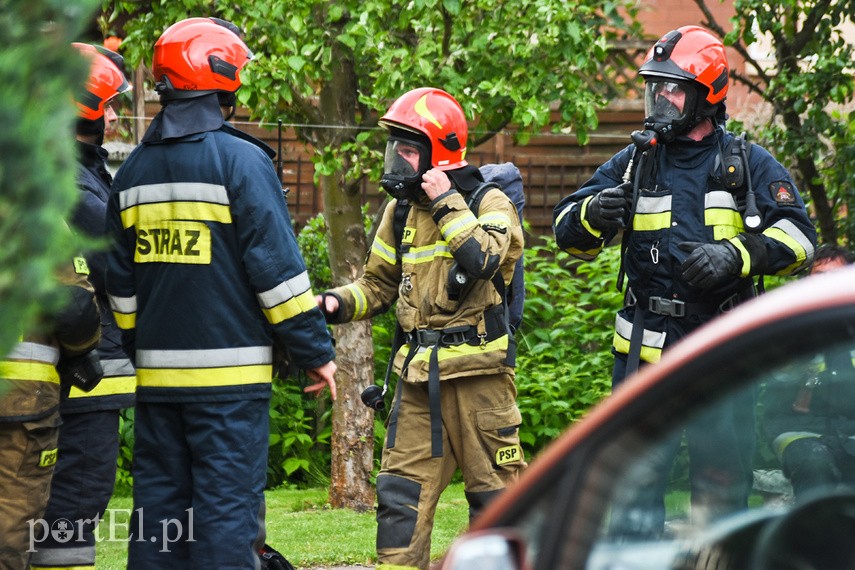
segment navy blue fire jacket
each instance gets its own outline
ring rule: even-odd
[[[640,179],[635,211],[626,240],[623,264],[628,286],[626,305],[617,316],[613,347],[620,354],[628,354],[636,308],[644,311],[641,359],[648,362],[658,362],[663,348],[675,342],[725,309],[731,303],[751,296],[753,275],[789,275],[809,266],[812,260],[816,241],[815,229],[808,217],[804,203],[786,169],[759,145],[751,145],[748,167],[762,224],[757,232],[747,232],[740,211],[744,189],[732,192],[725,187],[721,169],[715,160],[734,138],[732,133],[719,130],[696,142],[682,136],[670,143],[658,146],[645,179]],[[602,232],[588,224],[584,213],[593,196],[605,188],[616,187],[623,182],[635,150],[634,145],[629,145],[596,170],[593,176],[576,192],[560,201],[554,209],[553,227],[558,247],[583,260],[594,259],[616,236],[617,230]],[[739,275],[709,291],[691,286],[682,279],[680,266],[690,254],[679,247],[680,242],[714,242],[728,240],[742,256]],[[645,170],[637,152],[633,171],[638,177],[645,177]],[[667,314],[667,309],[681,308],[684,314]]]
[[[112,308],[128,344],[134,348],[140,402],[219,401],[267,397],[270,392],[274,340],[288,350],[294,364],[303,369],[317,368],[335,357],[323,315],[317,307],[306,269],[295,239],[282,190],[271,160],[274,154],[265,144],[224,123],[215,94],[168,104],[154,120],[144,138],[117,173],[109,203],[107,225],[117,244],[108,258],[108,288]]]

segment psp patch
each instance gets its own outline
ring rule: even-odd
[[[784,181],[777,181],[770,184],[770,189],[772,196],[778,205],[796,205],[795,190],[791,182]]]
[[[411,245],[414,243],[416,232],[416,227],[405,227],[403,231],[401,243],[404,244]]]
[[[521,447],[518,443],[514,445],[499,448],[496,453],[495,459],[496,465],[500,465],[517,462],[521,461],[523,456]]]
[[[38,467],[44,468],[52,466],[56,463],[58,454],[58,448],[51,449],[40,451]]]

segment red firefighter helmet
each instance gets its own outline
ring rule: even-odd
[[[170,26],[155,43],[152,69],[158,85],[157,89],[163,98],[187,98],[220,91],[233,93],[241,86],[240,71],[252,58],[252,53],[240,37],[240,29],[232,24],[215,18],[188,18]]]
[[[89,76],[84,91],[79,93],[76,101],[79,117],[88,120],[97,120],[103,117],[105,112],[105,107],[115,97],[130,90],[131,86],[123,73],[124,63],[122,56],[104,47],[75,42],[70,44],[90,61]]]
[[[729,68],[724,46],[720,40],[700,26],[690,25],[673,30],[664,35],[649,51],[639,72],[646,80],[658,78],[692,81],[701,91],[701,96],[707,104],[713,106],[725,100],[728,89]]]
[[[465,159],[468,128],[462,108],[455,98],[445,91],[435,88],[418,88],[408,92],[397,99],[378,123],[388,129],[399,128],[425,136],[429,140],[431,148],[431,165],[441,170],[452,170],[468,165]]]

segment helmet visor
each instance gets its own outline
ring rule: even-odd
[[[647,80],[645,87],[645,112],[647,117],[656,123],[669,124],[677,124],[682,122],[692,113],[695,106],[696,92],[688,83],[665,80]]]

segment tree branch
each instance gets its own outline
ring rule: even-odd
[[[770,83],[771,78],[765,71],[758,61],[750,54],[740,37],[731,47],[755,70],[762,83],[766,85]],[[723,27],[719,24],[707,6],[705,0],[694,0],[706,19],[702,23],[715,32],[720,38],[724,38],[727,34]],[[756,82],[749,80],[747,76],[731,69],[729,74],[748,87],[752,91],[760,95],[766,100],[770,100]]]

